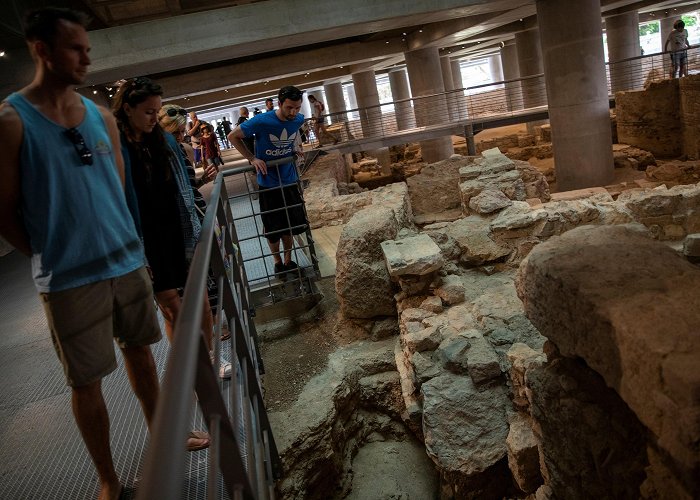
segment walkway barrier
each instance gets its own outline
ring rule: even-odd
[[[303,199],[303,183],[300,179],[294,184],[283,186],[279,184],[273,187],[262,188],[257,185],[254,167],[249,166],[226,170],[223,174],[232,190],[229,200],[234,217],[231,219],[233,236],[240,249],[243,267],[247,277],[251,300],[251,306],[255,308],[317,294],[315,282],[321,277],[313,240]],[[291,256],[297,267],[284,273],[275,273],[274,255],[268,244],[259,206],[260,197],[265,195],[279,196],[283,201],[283,207],[268,212],[284,219],[294,235]],[[275,170],[282,164],[293,162],[298,172],[303,173],[305,166],[294,157],[290,157],[267,162],[268,170]],[[303,214],[303,221],[294,220],[293,214],[295,210]],[[281,251],[285,248],[280,241]]]
[[[264,372],[255,326],[251,318],[252,309],[244,261],[236,237],[235,225],[225,186],[224,175],[220,173],[214,182],[210,201],[204,218],[200,241],[196,248],[185,289],[181,311],[175,326],[175,337],[167,364],[149,447],[146,455],[143,477],[137,491],[137,500],[180,498],[186,453],[184,446],[192,421],[192,387],[195,392],[211,437],[208,460],[207,499],[220,498],[217,490],[219,471],[229,497],[233,499],[266,499],[274,497],[274,480],[282,476],[282,466],[264,405],[260,377]],[[218,284],[217,310],[214,337],[214,360],[219,360],[221,348],[220,334],[222,323],[226,320],[231,333],[230,346],[233,369],[228,391],[223,391],[218,376],[218,366],[213,366],[201,331],[202,303],[210,267]]]

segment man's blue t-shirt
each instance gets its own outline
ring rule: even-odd
[[[304,122],[304,116],[298,113],[293,120],[280,120],[275,112],[259,114],[239,125],[246,137],[255,136],[255,157],[267,161],[294,156],[298,131]],[[297,181],[298,177],[294,164],[290,163],[276,167],[268,166],[267,175],[257,174],[258,185],[265,187],[280,186],[280,178],[282,184],[291,184]]]

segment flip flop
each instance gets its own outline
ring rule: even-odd
[[[210,446],[209,437],[208,433],[201,431],[191,431],[188,435],[187,451],[191,452],[200,450],[208,448]],[[205,441],[205,444],[190,444],[190,440],[194,440],[201,440]]]

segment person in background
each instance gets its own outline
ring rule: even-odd
[[[314,95],[311,94],[307,97],[310,104],[311,104],[313,121],[313,131],[319,146],[322,146],[322,133],[325,134],[325,125],[322,120],[322,116],[325,109],[324,104],[320,101],[316,99]]]
[[[225,115],[222,119],[221,123],[220,123],[224,131],[226,137],[232,130],[231,122],[229,121],[228,120],[226,116]]]
[[[274,101],[272,98],[268,98],[265,100],[265,104],[266,112],[270,112],[275,110],[274,105]]]
[[[195,204],[198,209],[198,214],[201,222],[207,205],[201,193],[198,188],[209,182],[214,180],[218,172],[215,166],[209,164],[205,169],[203,175],[199,178],[197,178],[195,169],[191,161],[186,154],[184,138],[187,119],[186,120],[187,113],[185,109],[177,105],[169,104],[165,104],[160,110],[158,114],[158,120],[159,124],[164,131],[173,135],[183,153],[188,176],[192,190]]]
[[[674,24],[673,29],[667,38],[664,45],[664,51],[668,52],[670,47],[670,56],[672,61],[672,65],[670,71],[670,78],[674,78],[677,72],[679,77],[688,76],[687,65],[687,49],[691,48],[688,39],[688,32],[685,28],[685,23],[681,20],[677,20]]]
[[[184,141],[185,135],[186,119],[187,113],[185,109],[177,105],[169,104],[165,104],[160,110],[158,114],[158,120],[159,124],[164,131],[172,134],[183,152],[186,145]],[[202,176],[197,178],[195,170],[191,160],[185,156],[185,163],[196,206],[200,221],[203,222],[204,216],[207,208],[207,204],[198,188],[215,179],[218,172],[216,168],[212,165],[207,166]],[[207,299],[212,309],[210,314],[215,315],[215,308],[217,301],[217,284],[211,272],[207,283]],[[226,327],[225,333],[221,337],[221,341],[230,339],[230,333]]]
[[[194,160],[195,166],[203,160],[200,145],[201,123],[195,112],[189,112],[190,121],[187,125],[187,129],[186,133],[190,138],[191,145],[194,150]]]
[[[132,191],[130,210],[144,243],[146,256],[151,272],[156,300],[165,320],[166,332],[170,340],[174,340],[174,326],[181,309],[180,289],[185,286],[190,261],[193,256],[201,227],[183,157],[175,139],[171,134],[165,134],[158,124],[157,117],[162,105],[161,101],[162,87],[148,78],[127,79],[121,84],[113,100],[113,111],[120,129],[122,141],[122,150],[127,167],[131,171],[132,185],[126,185],[127,192]],[[214,323],[206,300],[206,314],[202,314],[202,329],[206,346],[210,349]],[[225,370],[219,374],[224,378]],[[230,364],[227,373],[230,378]]]
[[[229,148],[230,146],[227,139],[226,135],[227,135],[225,131],[224,130],[223,121],[220,121],[216,128],[216,133],[219,139],[221,146],[225,148]]]
[[[278,96],[278,109],[273,113],[264,113],[242,123],[233,130],[229,136],[230,141],[256,169],[258,183],[263,189],[259,194],[260,210],[266,237],[274,260],[274,273],[282,279],[286,279],[287,273],[296,271],[298,266],[291,258],[293,243],[293,234],[299,234],[305,231],[308,225],[302,204],[303,200],[298,183],[298,173],[294,163],[291,159],[296,153],[296,142],[299,129],[304,122],[304,116],[299,113],[302,103],[302,93],[297,87],[287,86],[280,89]],[[282,165],[268,167],[266,161],[290,157],[290,162]],[[255,152],[249,151],[243,139],[255,136]],[[280,239],[284,247],[284,254],[280,255]]]
[[[255,171],[251,172],[246,172],[246,176],[249,184],[248,188],[252,193],[252,199],[258,199],[259,186],[257,182],[257,176]],[[239,126],[249,119],[249,111],[247,107],[241,107],[239,110],[239,117],[235,126]],[[253,136],[242,139],[248,151],[255,151],[255,141]],[[244,152],[238,151],[242,154]]]
[[[214,133],[212,125],[207,122],[201,122],[200,129],[200,145],[202,149],[202,157],[207,166],[214,166],[217,170],[223,163],[220,155],[220,151],[217,139]]]

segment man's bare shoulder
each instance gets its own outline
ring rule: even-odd
[[[19,115],[13,106],[6,102],[0,102],[0,124],[3,128],[3,129],[7,126],[11,126],[21,124],[21,119]]]
[[[23,131],[23,123],[18,113],[15,108],[6,102],[2,102],[0,105],[0,128],[3,132],[0,136],[0,144],[2,144],[2,149],[6,152],[8,147],[13,149],[18,148],[21,143]]]
[[[112,112],[107,108],[101,105],[97,105],[97,108],[105,121],[110,122],[114,122],[115,118]]]

